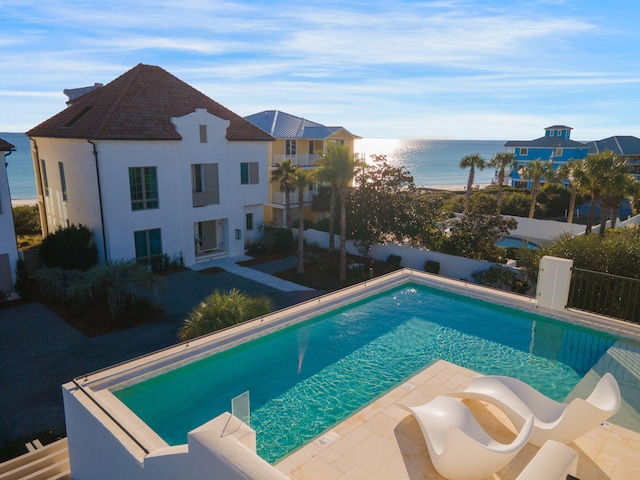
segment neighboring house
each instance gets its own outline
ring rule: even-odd
[[[276,110],[267,110],[244,118],[276,139],[274,143],[270,144],[268,156],[270,172],[278,164],[287,159],[291,159],[293,164],[301,167],[306,170],[311,170],[315,169],[314,162],[324,153],[329,142],[337,142],[347,145],[352,155],[354,154],[354,141],[362,137],[354,135],[341,126],[329,127],[309,120]],[[285,226],[285,201],[284,196],[276,182],[272,182],[269,191],[268,203],[265,207],[265,220],[281,226]],[[320,214],[311,211],[312,198],[319,185],[313,184],[305,194],[304,201],[305,208],[304,216],[315,221],[319,219]],[[291,193],[290,199],[294,213],[297,206],[297,193]]]
[[[572,128],[564,125],[555,125],[545,128],[545,136],[529,141],[509,141],[505,143],[506,150],[515,153],[515,164],[510,174],[512,186],[527,188],[531,188],[531,180],[522,179],[518,172],[522,168],[526,168],[527,164],[538,159],[545,161],[553,160],[554,168],[557,168],[568,161],[574,159],[584,159],[589,152],[589,147],[583,143],[572,140],[570,138]]]
[[[14,291],[14,287],[16,279],[15,274],[18,255],[10,192],[6,168],[7,167],[6,158],[15,150],[15,146],[0,138],[0,301],[7,294]]]
[[[147,264],[164,255],[174,258],[182,255],[186,266],[215,257],[240,255],[254,238],[256,226],[263,220],[263,206],[267,201],[267,150],[273,137],[159,67],[140,64],[104,86],[96,85],[86,94],[70,99],[68,108],[27,132],[32,144],[32,152],[44,235],[71,224],[81,224],[90,227],[96,240],[100,262],[134,258]],[[244,182],[241,174],[247,169],[257,174],[250,183]]]
[[[617,157],[626,161],[630,168],[629,173],[633,174],[640,182],[640,139],[633,136],[613,136],[602,140],[588,142],[589,154],[600,154],[607,150],[612,151]]]

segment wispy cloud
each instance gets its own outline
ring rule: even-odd
[[[55,104],[46,104],[38,117],[38,105],[23,106],[28,102],[59,97],[59,106],[64,104],[61,89],[110,81],[139,62],[158,64],[239,113],[248,114],[267,107],[287,110],[322,122],[343,124],[360,135],[380,135],[393,130],[399,136],[414,136],[426,126],[439,132],[451,127],[450,136],[465,137],[455,125],[469,127],[468,135],[488,127],[486,122],[501,122],[504,129],[536,128],[535,121],[556,122],[551,116],[582,112],[575,120],[619,124],[619,117],[640,129],[636,116],[610,113],[615,108],[632,109],[639,78],[636,54],[632,46],[640,41],[632,13],[640,8],[613,1],[604,6],[594,0],[585,0],[578,5],[565,0],[511,1],[444,0],[436,1],[329,0],[322,2],[265,1],[155,0],[97,2],[74,0],[7,0],[3,1],[4,28],[0,43],[0,98],[23,118],[26,111],[37,116],[23,122],[40,123]],[[602,110],[587,116],[589,105]]]

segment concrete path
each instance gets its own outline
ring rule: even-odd
[[[312,291],[313,289],[276,277],[270,274],[289,269],[295,267],[297,260],[295,257],[289,257],[271,262],[266,262],[262,264],[256,265],[256,268],[237,265],[238,262],[252,259],[254,257],[242,256],[230,257],[203,263],[190,267],[195,271],[202,271],[214,267],[219,267],[230,273],[237,275],[282,291]]]

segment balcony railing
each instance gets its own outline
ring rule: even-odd
[[[277,204],[285,205],[285,194],[279,191],[272,191],[272,203]],[[297,192],[292,192],[290,195],[290,203],[293,208],[297,207],[298,203],[298,196]],[[304,195],[304,203],[306,204],[312,202],[313,198],[314,192],[310,191],[306,191]]]
[[[620,319],[640,324],[640,279],[626,277],[574,268],[572,272],[572,276],[568,302],[569,307]]]
[[[274,154],[272,157],[272,164],[281,163],[286,159],[290,159],[293,164],[297,166],[306,167],[314,166],[314,161],[321,156],[318,154],[307,154],[285,155],[278,155]]]

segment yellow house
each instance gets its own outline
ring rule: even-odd
[[[277,139],[269,144],[269,171],[273,170],[275,164],[279,164],[286,159],[291,159],[292,163],[306,170],[311,170],[315,168],[314,162],[326,151],[327,145],[331,142],[337,142],[348,146],[350,153],[354,155],[354,141],[362,137],[354,135],[341,126],[329,127],[309,120],[276,110],[266,110],[244,118]],[[285,226],[285,199],[276,182],[270,184],[268,202],[265,206],[265,221],[280,226]],[[316,221],[320,219],[322,214],[311,210],[312,198],[319,185],[315,184],[310,186],[304,197],[304,218]],[[296,212],[297,204],[297,193],[292,193],[290,197],[292,212]]]

